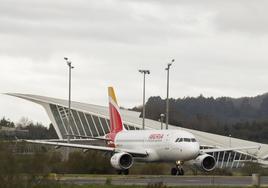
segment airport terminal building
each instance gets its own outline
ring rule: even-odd
[[[217,167],[222,168],[238,168],[244,165],[245,162],[252,161],[257,162],[266,167],[268,167],[268,144],[263,144],[235,138],[208,133],[195,130],[182,128],[177,126],[169,125],[169,129],[179,129],[191,132],[198,140],[202,148],[228,148],[258,146],[258,149],[240,150],[214,152],[209,154],[214,156],[217,162]],[[77,102],[72,102],[70,125],[70,134],[74,135],[89,136],[102,136],[106,134],[110,131],[109,122],[109,115],[107,107]],[[44,107],[58,135],[59,139],[66,139],[68,134],[67,128],[68,122],[68,101],[64,100],[41,96],[24,94],[10,93],[9,95],[17,97],[31,101]],[[129,130],[136,130],[142,128],[142,119],[139,117],[141,113],[122,109],[120,110],[125,128]],[[146,119],[146,129],[161,129],[160,122],[152,120]],[[82,139],[78,137],[74,139]]]

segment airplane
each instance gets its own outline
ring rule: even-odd
[[[108,146],[85,145],[85,144],[66,143],[58,141],[32,140],[26,140],[26,142],[40,144],[52,145],[56,148],[63,147],[79,148],[85,150],[97,150],[107,152],[111,154],[110,162],[113,168],[117,170],[118,174],[129,174],[129,170],[135,162],[171,162],[176,164],[171,170],[171,175],[184,175],[183,165],[185,162],[189,162],[201,170],[208,172],[214,170],[216,166],[216,161],[214,156],[207,154],[214,152],[250,149],[256,149],[257,147],[224,148],[208,149],[200,149],[200,144],[192,133],[181,130],[126,130],[123,125],[121,116],[115,93],[113,87],[108,87],[109,106],[110,126],[110,132],[103,137],[93,137],[78,135],[73,135],[71,136],[100,140],[104,140]]]

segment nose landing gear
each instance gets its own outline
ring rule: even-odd
[[[183,164],[184,163],[180,161],[176,161],[176,167],[171,169],[171,175],[177,176],[176,175],[180,176],[181,174],[181,176],[184,175]]]

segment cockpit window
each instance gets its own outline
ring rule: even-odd
[[[191,138],[191,142],[196,142],[196,139],[195,138]]]
[[[175,142],[182,142],[183,141],[182,138],[177,138]]]
[[[197,142],[195,138],[178,138],[174,141],[177,142]]]
[[[191,142],[191,139],[189,138],[184,138],[184,142]]]

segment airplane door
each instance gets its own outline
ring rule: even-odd
[[[164,141],[165,139],[165,143],[163,143],[164,145],[164,150],[169,151],[171,149],[170,146],[169,142],[170,140],[170,134],[168,134],[166,135]]]

